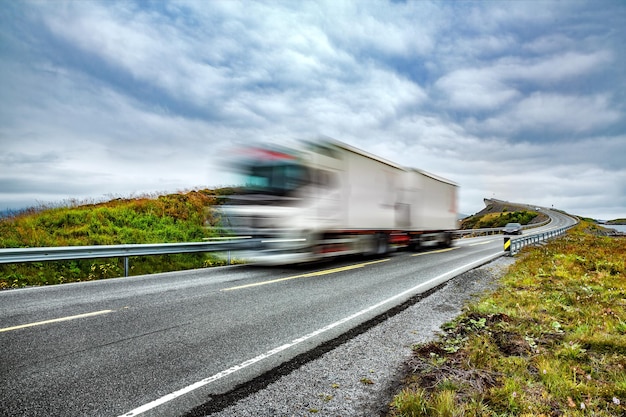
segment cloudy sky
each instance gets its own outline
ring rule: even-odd
[[[471,214],[481,210],[485,197],[559,208],[575,214],[604,219],[626,217],[626,3],[622,1],[405,2],[401,1],[154,1],[0,1],[0,211],[77,199],[100,199],[228,185],[234,180],[220,169],[219,160],[233,144],[249,141],[302,139],[326,135],[404,165],[429,171],[460,183],[459,212]]]

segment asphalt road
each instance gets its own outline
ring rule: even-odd
[[[2,355],[0,366],[0,416],[78,416],[179,415],[210,400],[211,396],[226,392],[327,341],[332,340],[421,292],[427,291],[452,277],[498,256],[502,251],[502,235],[460,240],[452,248],[415,253],[401,252],[381,258],[356,258],[295,268],[224,267],[0,292],[0,344]],[[552,224],[543,228],[557,227],[570,220],[556,215]]]

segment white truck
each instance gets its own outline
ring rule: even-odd
[[[296,149],[283,149],[276,147],[249,147],[235,159],[233,167],[243,175],[245,186],[220,209],[224,226],[240,239],[245,239],[247,250],[239,255],[250,262],[272,265],[307,262],[323,258],[352,254],[374,255],[383,254],[401,247],[416,249],[428,245],[450,245],[457,225],[457,184],[419,170],[400,166],[343,143],[328,138],[312,142],[304,142]]]

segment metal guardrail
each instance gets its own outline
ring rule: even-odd
[[[518,252],[524,247],[533,244],[541,243],[550,239],[564,234],[568,230],[576,225],[576,223],[571,225],[557,229],[530,235],[518,238],[504,237],[504,250],[511,256],[515,255]]]
[[[0,249],[0,264],[30,262],[104,258],[124,258],[124,276],[128,276],[129,267],[128,258],[132,256],[159,255],[182,253],[211,252],[224,252],[245,249],[254,242],[249,239],[230,239],[225,241],[174,243],[106,245],[86,246],[46,247],[22,248],[6,248]]]
[[[124,258],[124,276],[128,276],[129,268],[129,257],[136,256],[173,254],[182,253],[213,252],[226,252],[249,249],[258,243],[258,239],[247,238],[226,238],[220,241],[176,243],[103,245],[51,247],[15,248],[0,248],[0,264],[83,259],[108,258]],[[574,225],[560,229],[532,235],[522,238],[510,240],[510,252],[514,254],[528,244],[539,242],[564,233]],[[453,231],[458,236],[468,235],[475,236],[486,234],[500,234],[503,228],[487,228],[485,229],[461,230]],[[541,223],[531,227],[538,227],[548,222]],[[505,252],[509,250],[505,246]]]

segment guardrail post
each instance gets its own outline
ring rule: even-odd
[[[509,237],[504,237],[504,251],[509,253],[508,254],[510,257],[512,253],[511,250],[511,238]]]
[[[129,275],[129,260],[127,256],[126,256],[122,259],[124,259],[124,277],[128,277]]]

